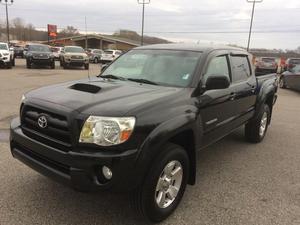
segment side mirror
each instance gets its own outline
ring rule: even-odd
[[[230,81],[228,77],[220,75],[216,75],[214,76],[210,76],[207,80],[205,85],[205,89],[208,90],[225,89],[229,87],[230,85]]]
[[[14,51],[14,48],[12,47],[9,48],[10,51]]]

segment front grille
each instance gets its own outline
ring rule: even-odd
[[[36,59],[49,59],[49,56],[46,54],[36,54],[38,55],[33,55],[33,58]]]
[[[71,136],[68,124],[67,117],[60,115],[34,107],[28,106],[25,105],[22,110],[22,114],[21,119],[23,132],[30,137],[52,147],[54,147],[64,151],[68,151],[71,146]],[[46,125],[42,123],[39,126],[38,120],[42,117],[46,118]],[[43,124],[45,126],[43,129]]]
[[[71,56],[71,59],[83,59],[83,56]]]

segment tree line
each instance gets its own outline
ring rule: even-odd
[[[18,17],[9,21],[9,26],[10,40],[34,41],[44,41],[48,39],[48,32],[44,30],[39,30],[35,28],[33,24],[29,23],[27,23],[22,19]],[[68,37],[81,34],[78,31],[75,27],[71,26],[67,26],[67,27],[59,31],[58,34],[57,38],[61,38]],[[0,41],[6,41],[7,39],[7,35],[6,22],[4,21],[0,21]]]

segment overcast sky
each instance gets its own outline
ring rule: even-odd
[[[246,46],[248,35],[252,5],[245,0],[151,0],[150,4],[146,6],[145,21],[145,34],[150,35],[157,36],[169,39],[174,41],[228,43]],[[63,28],[68,25],[72,25],[84,32],[84,17],[87,16],[88,30],[103,33],[111,33],[121,28],[134,30],[140,33],[141,27],[141,14],[142,6],[137,4],[137,0],[26,0],[15,0],[14,5],[9,8],[10,13],[10,17],[22,17],[26,22],[31,23],[38,28],[45,28],[47,23],[57,24],[59,28]],[[300,45],[300,0],[264,0],[262,3],[256,4],[256,8],[253,28],[254,32],[252,40],[251,47],[260,48],[271,48],[294,49]],[[0,17],[3,21],[5,13],[4,7],[1,7]]]

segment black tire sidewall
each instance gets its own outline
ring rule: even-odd
[[[177,207],[181,200],[185,190],[188,178],[189,172],[189,160],[187,154],[185,150],[179,146],[175,145],[168,145],[163,153],[159,155],[155,161],[150,171],[147,176],[143,185],[142,196],[143,205],[143,209],[144,213],[148,219],[152,221],[157,222],[161,221],[168,217]],[[173,203],[168,207],[164,209],[159,208],[155,200],[155,191],[158,179],[166,165],[173,160],[176,160],[180,162],[183,168],[183,177],[181,186],[177,196]]]

